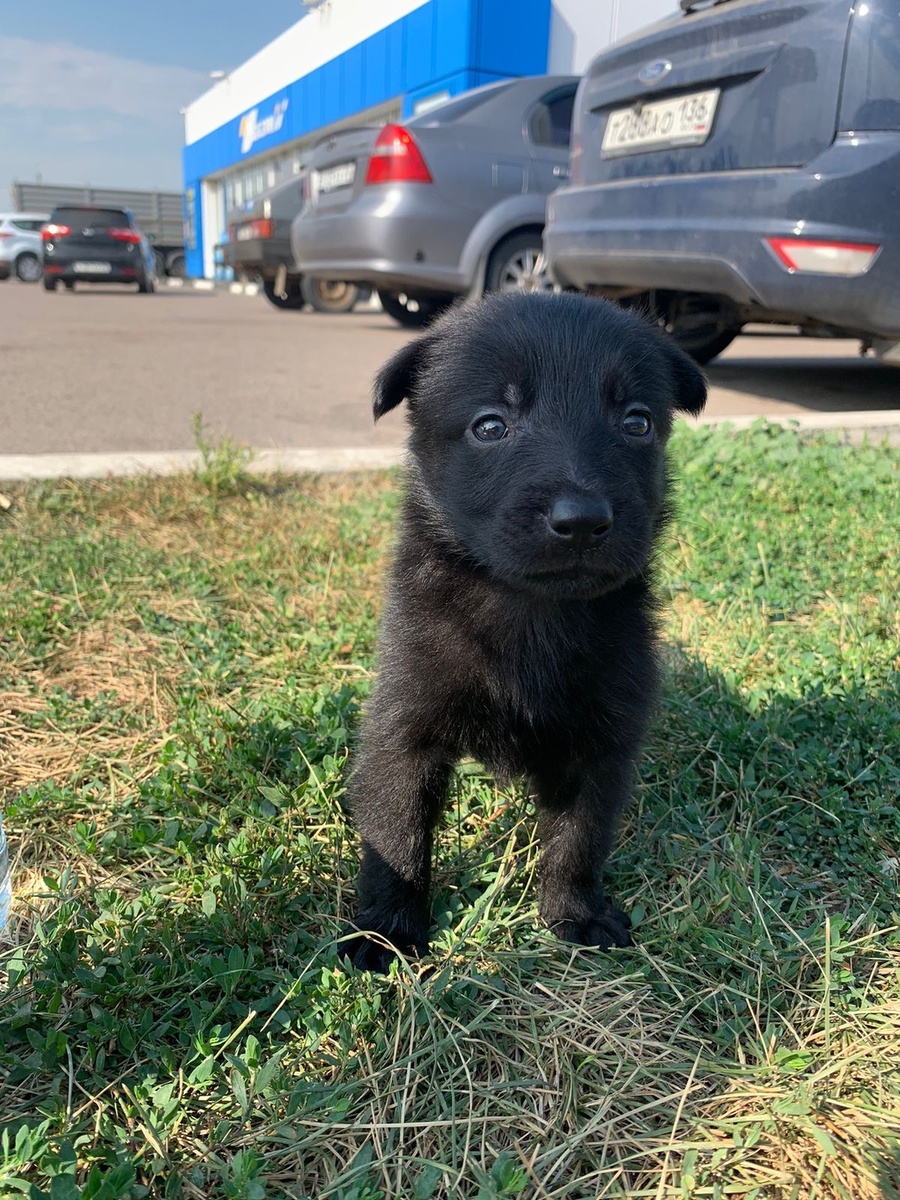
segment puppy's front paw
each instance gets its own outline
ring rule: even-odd
[[[394,958],[403,957],[415,960],[427,955],[429,948],[426,934],[416,931],[410,931],[395,928],[389,931],[382,932],[377,925],[360,917],[346,932],[358,935],[342,943],[340,952],[358,969],[386,975]],[[359,933],[362,928],[367,933]]]
[[[560,940],[606,951],[614,947],[624,948],[634,945],[630,932],[630,920],[625,912],[609,904],[604,911],[587,920],[575,920],[565,919],[548,922],[549,926]]]

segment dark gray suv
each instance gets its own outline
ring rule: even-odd
[[[900,0],[682,0],[680,12],[595,58],[580,85],[573,119],[570,181],[550,198],[544,246],[557,282],[647,308],[702,362],[720,353],[747,322],[798,324],[805,332],[858,337],[890,361],[900,361]]]

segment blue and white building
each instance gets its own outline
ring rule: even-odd
[[[301,0],[302,17],[274,41],[224,77],[185,110],[184,185],[188,274],[197,277],[215,277],[217,249],[225,239],[229,213],[300,170],[305,154],[324,134],[352,124],[399,121],[458,93],[501,78],[543,73],[578,73],[604,46],[673,11],[676,0]]]

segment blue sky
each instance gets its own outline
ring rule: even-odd
[[[43,0],[39,4],[6,3],[0,25],[0,210],[7,207],[12,180],[34,181],[37,172],[46,183],[180,189],[180,153],[184,133],[179,109],[210,86],[209,71],[233,69],[305,14],[300,0],[155,0],[138,4],[124,0]]]

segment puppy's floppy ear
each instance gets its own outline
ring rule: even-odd
[[[427,335],[409,343],[388,360],[376,376],[373,388],[373,409],[375,421],[410,396],[428,353],[436,340],[435,335]]]
[[[675,384],[675,409],[697,416],[705,406],[707,396],[707,383],[704,375],[694,360],[679,348],[670,338],[666,337],[664,346],[669,362],[669,369]]]

